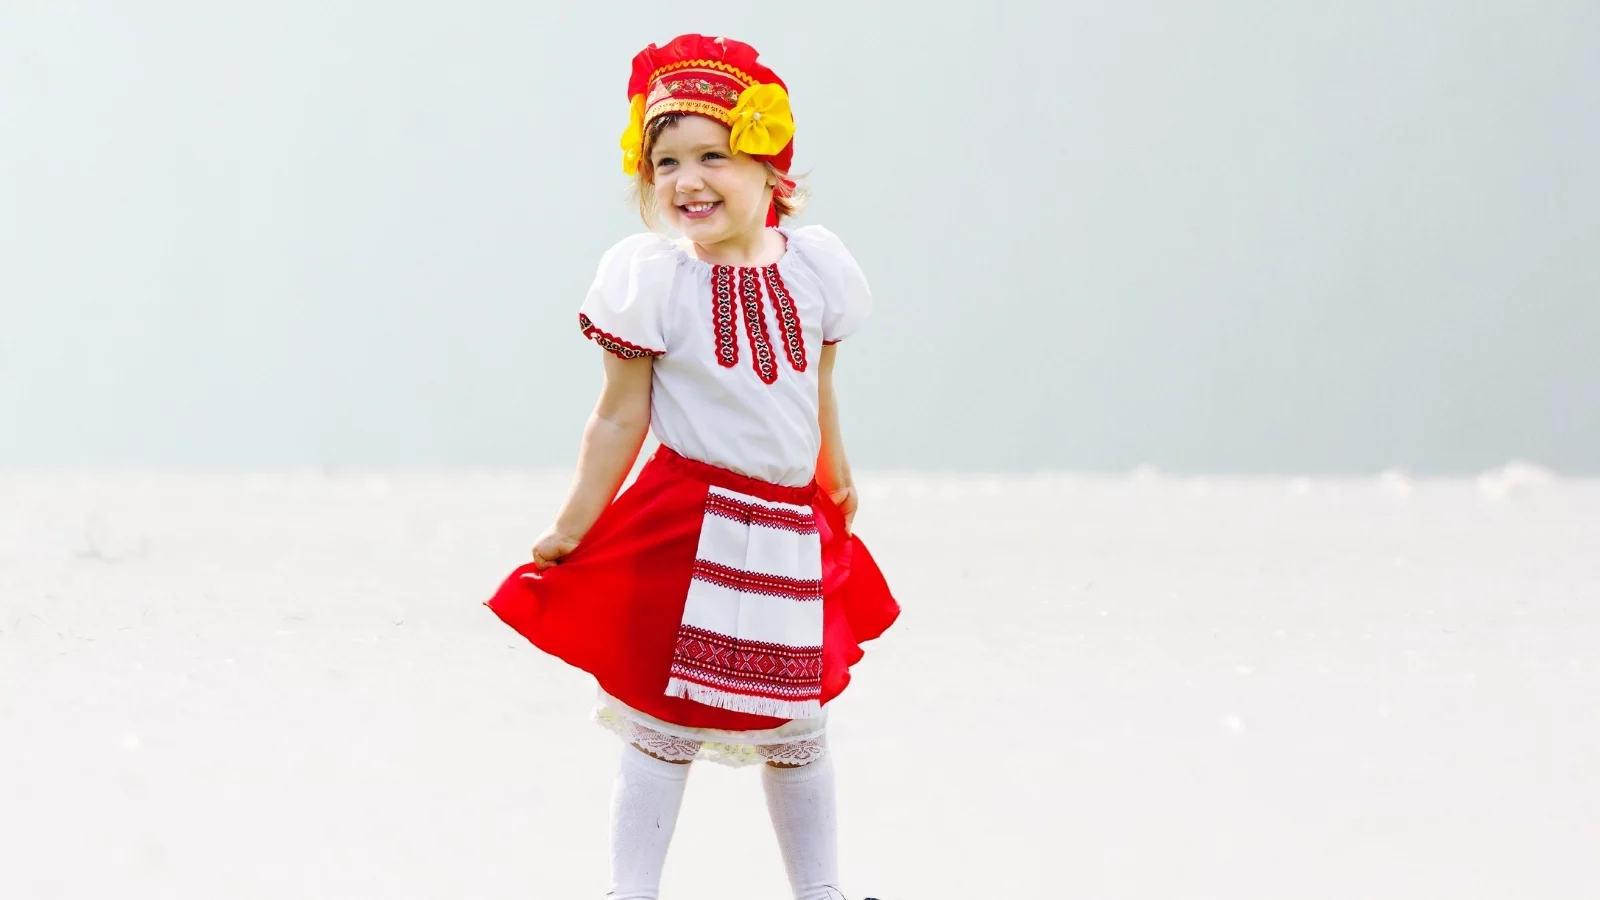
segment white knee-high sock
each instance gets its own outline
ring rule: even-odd
[[[669,763],[654,758],[630,745],[625,745],[619,771],[614,782],[611,809],[611,890],[606,896],[612,900],[657,900],[662,870],[678,817],[691,765]]]
[[[837,871],[836,787],[832,757],[830,753],[817,761],[798,768],[763,767],[763,785],[770,814],[795,900],[842,900]]]

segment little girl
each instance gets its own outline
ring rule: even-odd
[[[593,674],[600,687],[596,718],[626,740],[611,806],[611,900],[654,899],[692,760],[760,764],[769,811],[796,900],[842,900],[836,869],[835,778],[825,742],[826,704],[845,689],[864,642],[883,634],[900,612],[871,556],[849,529],[858,503],[841,437],[832,373],[838,343],[862,327],[872,306],[867,281],[840,239],[821,227],[780,228],[799,203],[789,172],[794,128],[786,87],[747,44],[689,34],[636,55],[628,88],[632,119],[622,138],[624,172],[636,178],[642,216],[652,228],[662,219],[685,238],[673,243],[653,232],[628,238],[606,252],[577,319],[583,332],[607,351],[601,395],[585,429],[573,485],[553,524],[487,606],[541,649]],[[628,491],[616,496],[651,429],[661,443]]]

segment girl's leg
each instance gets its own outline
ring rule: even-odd
[[[675,827],[690,769],[688,760],[672,761],[653,755],[636,745],[624,745],[619,771],[614,782],[611,810],[611,888],[607,896],[611,900],[657,900],[662,870]]]
[[[778,748],[762,748],[770,760],[763,768],[763,785],[770,814],[795,900],[844,900],[837,872],[837,840],[835,780],[832,758],[818,745],[813,749],[796,753],[793,744]]]

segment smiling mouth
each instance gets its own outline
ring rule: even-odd
[[[721,205],[719,201],[682,204],[678,207],[686,218],[695,219],[705,218],[710,215]]]

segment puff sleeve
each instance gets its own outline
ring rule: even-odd
[[[585,336],[620,358],[661,357],[668,348],[663,326],[665,307],[671,295],[676,268],[670,246],[654,234],[640,234],[623,240],[608,250],[602,257],[593,282],[580,308],[579,324]]]
[[[856,333],[869,318],[872,307],[872,296],[865,276],[855,259],[839,238],[822,226],[812,225],[796,230],[791,236],[791,242],[817,276],[823,287],[824,307],[822,326],[824,344],[834,344]]]

